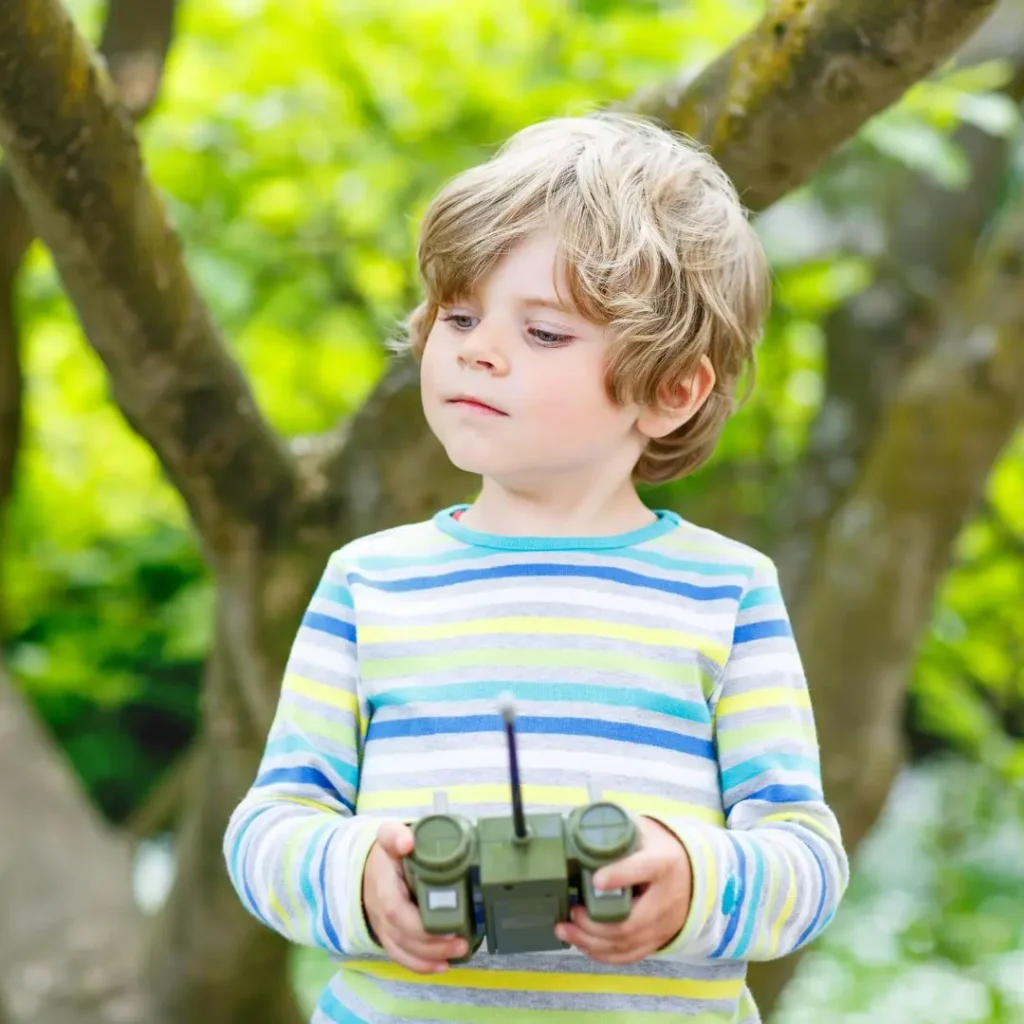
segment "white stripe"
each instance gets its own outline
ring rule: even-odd
[[[545,784],[544,773],[556,771],[575,773],[585,772],[596,777],[613,776],[651,782],[664,782],[706,793],[710,785],[717,787],[717,766],[709,761],[704,765],[688,757],[685,765],[644,758],[590,752],[525,748],[520,742],[519,759],[524,783]],[[418,785],[423,777],[432,772],[458,770],[467,772],[467,781],[472,781],[483,770],[508,771],[508,755],[503,743],[496,742],[488,745],[441,751],[389,752],[385,758],[370,759],[363,767],[363,784],[373,781],[373,788],[406,789]]]
[[[413,615],[430,615],[449,612],[470,612],[491,606],[518,603],[542,609],[552,605],[586,614],[590,609],[649,617],[666,628],[715,630],[730,637],[735,620],[735,602],[697,602],[684,598],[647,599],[617,591],[613,593],[554,584],[542,586],[502,582],[500,586],[491,586],[484,590],[467,590],[461,593],[421,591],[396,594],[359,587],[358,592],[360,620],[365,622],[368,615],[384,620],[408,621]],[[678,606],[668,602],[679,600]]]

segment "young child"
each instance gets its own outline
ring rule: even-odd
[[[552,1022],[753,1024],[761,1019],[745,983],[746,962],[780,957],[815,939],[830,922],[848,883],[848,865],[836,819],[823,798],[816,735],[806,682],[772,561],[751,548],[642,503],[635,486],[690,474],[711,455],[761,331],[770,291],[764,256],[729,180],[706,154],[653,124],[623,115],[598,114],[546,121],[517,133],[494,158],[450,181],[426,212],[418,251],[426,298],[409,320],[409,345],[421,362],[422,401],[429,424],[455,465],[482,478],[477,500],[346,544],[330,558],[295,640],[258,777],[230,820],[223,845],[230,876],[246,909],[291,941],[324,948],[340,962],[314,1013],[313,1022]],[[470,818],[509,813],[508,763],[496,701],[507,690],[517,701],[519,754],[526,810],[566,812],[589,801],[589,785],[637,816],[641,850],[598,873],[599,886],[639,886],[631,916],[622,924],[594,924],[579,907],[558,931],[566,950],[499,957],[482,949],[463,965],[464,940],[425,934],[402,878],[401,858],[413,848],[409,823],[430,812],[435,790],[445,790],[450,809]]]

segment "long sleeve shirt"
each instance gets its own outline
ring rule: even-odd
[[[761,553],[661,510],[651,525],[613,537],[565,538],[510,537],[481,533],[459,523],[457,508],[349,543],[331,556],[294,639],[275,716],[257,775],[226,828],[224,852],[230,877],[247,911],[293,942],[323,948],[339,966],[314,1010],[314,1024],[415,1022],[503,1022],[637,1024],[681,1018],[707,1024],[755,1024],[761,1019],[745,982],[747,962],[781,957],[811,942],[831,921],[848,883],[848,863],[837,822],[823,796],[817,741],[808,687],[772,561]],[[693,867],[693,891],[686,925],[664,949],[630,966],[602,966],[575,949],[505,956],[481,950],[439,976],[418,975],[391,961],[369,930],[361,900],[364,863],[383,819],[412,822],[431,811],[436,790],[444,790],[450,809],[471,819],[510,813],[508,758],[495,701],[505,691],[515,696],[520,769],[527,812],[567,812],[589,801],[593,787],[628,811],[656,819],[680,838]]]

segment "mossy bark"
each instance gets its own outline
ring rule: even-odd
[[[996,6],[995,0],[774,0],[757,26],[692,81],[673,88],[660,87],[635,99],[629,106],[707,144],[736,183],[747,206],[761,211],[814,174],[828,155],[870,117],[897,101],[910,86],[932,72],[963,44]]]
[[[793,621],[810,682],[823,758],[823,780],[827,796],[839,816],[847,849],[854,851],[878,817],[904,756],[901,724],[909,672],[938,587],[948,567],[959,532],[981,505],[990,470],[1024,418],[1024,203],[1011,217],[958,292],[927,351],[903,374],[860,466],[856,482],[830,519]],[[770,1010],[794,971],[798,957],[751,966],[750,981],[761,1006]]]
[[[106,365],[116,401],[133,427],[150,443],[188,505],[212,561],[234,522],[252,523],[273,534],[275,512],[293,485],[292,466],[284,445],[259,415],[248,381],[228,353],[186,270],[179,241],[159,196],[146,177],[130,115],[116,96],[114,87],[57,0],[11,0],[0,8],[0,140],[37,232],[49,248],[90,341]]]

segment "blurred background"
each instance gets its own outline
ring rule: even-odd
[[[438,184],[532,120],[618,100],[706,65],[762,17],[766,4],[748,0],[476,0],[390,3],[264,0],[186,0],[180,6],[157,101],[137,128],[148,172],[183,240],[186,263],[271,424],[289,439],[318,434],[355,415],[386,369],[386,340],[418,295],[412,252],[418,215]],[[879,461],[916,362],[935,347],[976,337],[988,249],[1017,216],[1024,163],[1018,102],[1024,47],[1010,29],[994,34],[969,63],[919,83],[829,156],[814,176],[756,218],[775,271],[775,296],[755,394],[730,425],[713,464],[690,480],[648,492],[646,499],[778,554],[793,607],[828,584],[828,530],[861,487],[876,501],[915,501],[915,464],[887,479]],[[213,641],[215,588],[183,503],[148,445],[124,421],[45,247],[35,242],[24,261],[15,298],[24,380],[23,431],[2,549],[3,652],[7,671],[108,825],[131,839],[134,898],[155,920],[174,879],[186,771],[198,734],[205,659]],[[831,929],[803,959],[770,1018],[777,1024],[1006,1024],[1024,1019],[1024,432],[1005,430],[924,595],[922,629],[909,638],[886,711],[905,744],[894,783],[880,794],[880,817],[864,821],[849,895]],[[925,534],[964,481],[942,460],[927,472],[932,492],[887,558]],[[291,977],[307,1009],[330,968],[317,953],[291,951]],[[107,7],[91,0],[65,0],[83,36],[99,39]],[[986,429],[955,418],[956,384],[933,431]],[[900,617],[891,580],[873,596],[880,621]],[[808,655],[818,670],[829,653]]]

